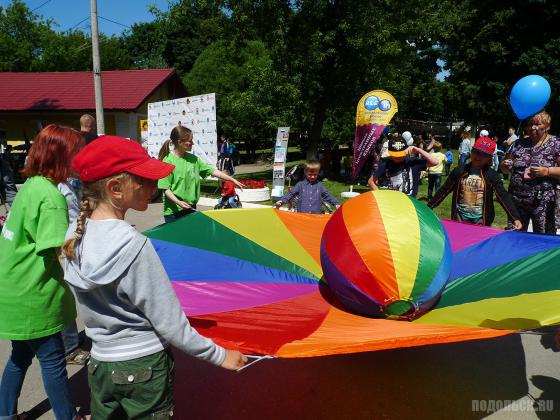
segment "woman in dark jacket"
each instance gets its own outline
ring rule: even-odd
[[[17,190],[15,183],[12,169],[4,155],[0,153],[0,203],[6,203],[9,205],[11,205],[15,197]]]

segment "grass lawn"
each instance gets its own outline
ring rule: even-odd
[[[349,180],[341,177],[336,177],[333,179],[323,179],[322,181],[329,191],[334,196],[342,202],[347,201],[340,196],[340,192],[349,191]],[[201,192],[203,196],[219,198],[218,181],[203,181],[201,185]],[[496,216],[492,227],[504,229],[508,220],[505,212],[499,203],[494,199]],[[272,183],[272,170],[240,175],[237,179],[244,179],[263,180],[271,185]],[[434,211],[439,217],[448,218],[451,216],[451,193]],[[423,179],[419,189],[418,198],[421,202],[427,203],[427,179]],[[367,185],[354,185],[353,191],[361,193],[371,190]],[[305,161],[301,160],[287,163],[287,170],[297,164],[301,164]],[[272,201],[258,203],[265,205],[273,205]],[[442,180],[442,186],[446,179],[445,175]],[[507,180],[504,184],[507,190]]]

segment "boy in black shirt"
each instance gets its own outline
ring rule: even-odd
[[[421,171],[426,170],[427,167],[437,166],[438,161],[427,152],[415,146],[409,146],[400,138],[389,140],[388,150],[389,158],[383,159],[368,181],[368,185],[374,190],[379,190],[378,181],[383,178],[388,189],[400,191],[408,195],[415,197],[418,191],[418,185]],[[412,157],[411,154],[420,154],[423,158]]]

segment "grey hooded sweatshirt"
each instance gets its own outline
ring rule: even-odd
[[[86,327],[86,333],[92,340],[91,356],[100,361],[125,361],[153,354],[166,348],[169,344],[188,354],[221,366],[225,357],[225,350],[199,334],[191,327],[176,297],[167,275],[151,242],[123,220],[87,220],[83,238],[77,241],[75,259],[64,259],[65,280],[70,285],[78,303],[80,316]],[[75,223],[70,226],[67,238],[72,237],[76,227]]]

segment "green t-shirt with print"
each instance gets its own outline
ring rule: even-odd
[[[211,175],[215,170],[215,168],[205,163],[203,160],[191,153],[185,153],[184,157],[179,157],[171,152],[162,160],[175,166],[173,172],[165,178],[158,180],[158,188],[164,190],[171,190],[175,196],[191,205],[195,205],[198,201],[200,196],[200,177],[205,178]],[[165,216],[179,212],[182,209],[164,195],[163,197],[164,211]]]
[[[74,299],[64,280],[63,272],[56,255],[56,249],[63,245],[68,227],[68,213],[66,200],[52,181],[39,175],[28,179],[17,194],[0,237],[0,339],[27,340],[49,336],[63,329],[66,324],[76,317],[76,313]]]

